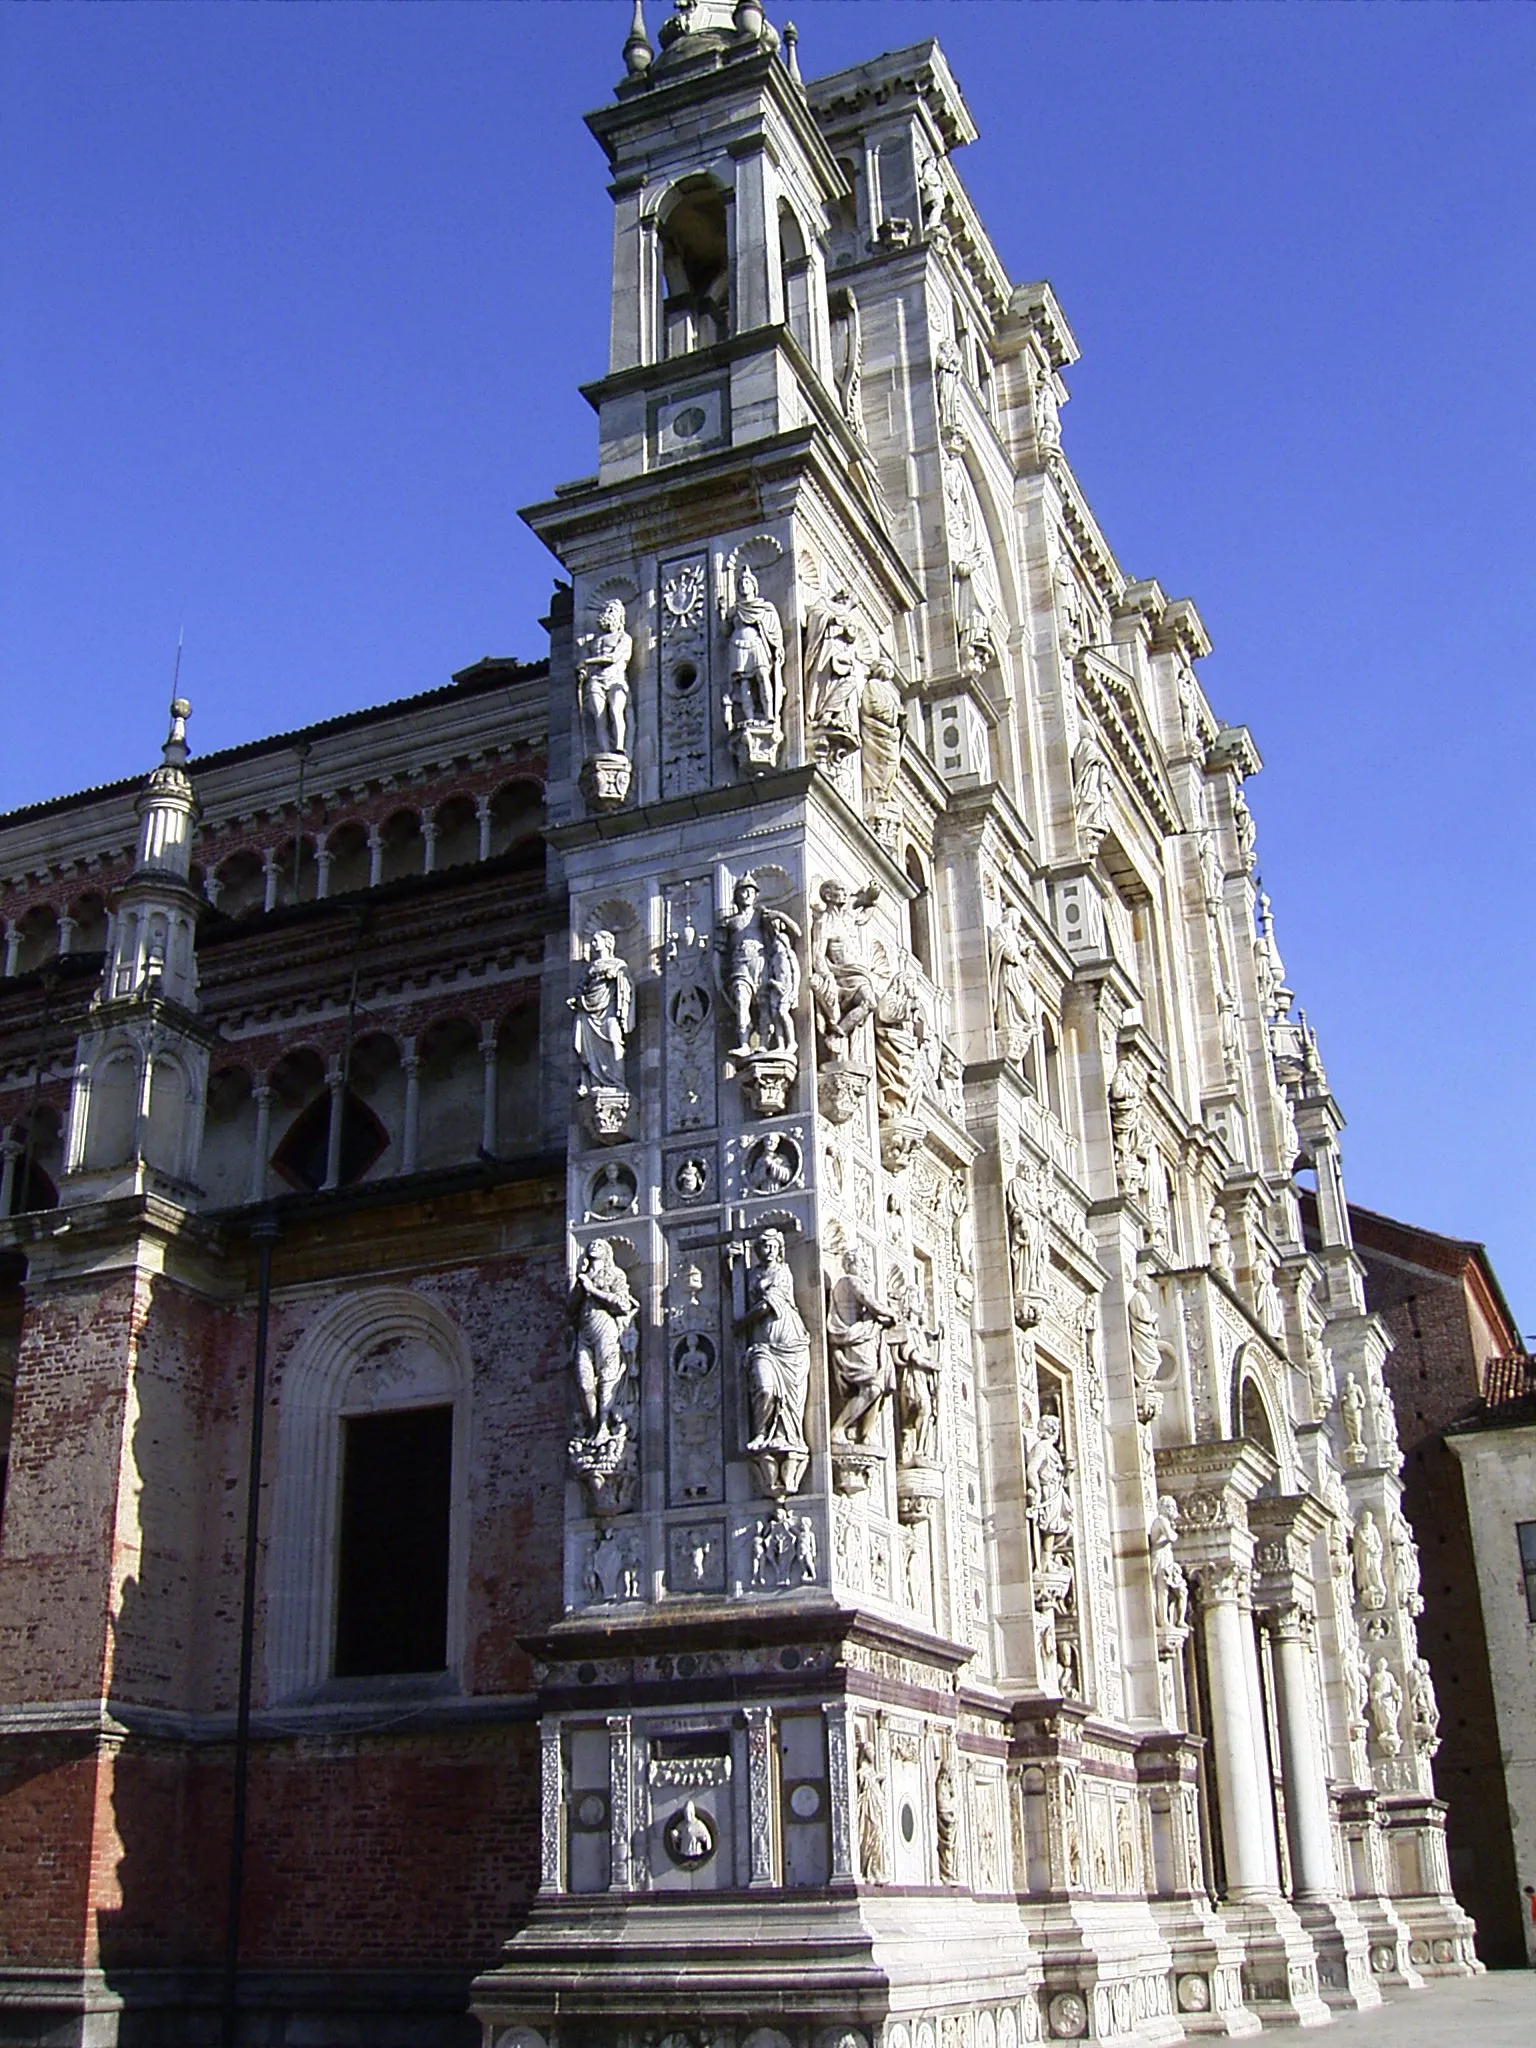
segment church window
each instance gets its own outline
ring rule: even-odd
[[[1516,1524],[1516,1530],[1521,1559],[1525,1597],[1529,1621],[1536,1623],[1536,1521]]]
[[[335,1654],[336,1677],[440,1672],[447,1667],[447,1651],[453,1415],[450,1405],[344,1418]]]
[[[908,849],[904,871],[918,893],[909,902],[907,910],[910,948],[923,972],[931,981],[935,980],[932,922],[932,900],[922,862],[915,849]]]
[[[680,356],[725,339],[730,331],[730,249],[726,194],[711,181],[705,180],[680,187],[660,223],[664,350],[666,357]]]
[[[804,237],[792,209],[781,202],[779,209],[779,238],[783,318],[795,339],[809,357],[813,347],[810,295],[811,267]]]

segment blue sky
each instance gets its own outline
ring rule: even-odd
[[[1067,447],[1126,570],[1196,599],[1216,644],[1205,678],[1219,714],[1251,725],[1267,763],[1251,793],[1283,952],[1348,1116],[1345,1161],[1354,1199],[1453,1235],[1485,1239],[1522,1326],[1536,1328],[1536,1088],[1532,1083],[1532,634],[1536,627],[1536,9],[1518,5],[1031,4],[1015,0],[769,0],[797,20],[808,74],[938,34],[983,132],[959,162],[1014,278],[1050,277],[1084,348],[1064,426]],[[617,80],[629,0],[503,0],[503,4],[0,8],[0,538],[0,807],[140,770],[155,758],[179,626],[200,751],[432,685],[486,652],[537,655],[553,567],[515,512],[596,461],[591,415],[575,386],[603,368],[609,208],[601,156],[579,119]]]

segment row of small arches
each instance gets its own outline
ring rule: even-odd
[[[260,914],[296,902],[309,902],[510,855],[518,869],[543,872],[543,791],[535,781],[519,779],[480,799],[460,793],[424,810],[402,806],[377,826],[352,818],[320,833],[298,833],[262,846],[239,846],[206,872],[194,864],[190,882],[221,914],[237,918]],[[61,956],[101,954],[108,945],[109,921],[105,892],[91,888],[61,904],[41,901],[4,925],[0,970],[8,978],[36,972]]]

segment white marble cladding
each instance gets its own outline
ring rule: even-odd
[[[1244,786],[1261,764],[1247,729],[1217,722],[1194,671],[1209,645],[1194,606],[1120,570],[1064,455],[1060,416],[1076,345],[1048,286],[1010,286],[950,162],[970,123],[938,51],[926,44],[803,89],[758,7],[679,13],[653,73],[632,42],[626,86],[594,124],[618,169],[614,363],[603,388],[603,472],[528,515],[573,574],[574,643],[553,665],[551,810],[571,911],[555,967],[606,1032],[571,1051],[566,991],[550,996],[551,1066],[604,1085],[572,1100],[568,1218],[576,1350],[563,1631],[589,1644],[601,1711],[564,1699],[546,1753],[546,1863],[572,1891],[853,1889],[881,1928],[887,2048],[1011,2048],[1018,2039],[1154,2040],[1318,2020],[1430,1968],[1471,1968],[1470,1931],[1449,1897],[1429,1772],[1437,1720],[1415,1644],[1416,1554],[1401,1513],[1395,1428],[1348,1238],[1336,1103],[1280,960]],[[734,213],[704,300],[654,299],[683,174],[706,216],[727,187]],[[873,2023],[819,1979],[808,1929],[804,2012],[748,2035],[755,2048],[872,2042]],[[672,1974],[654,1931],[624,1949],[661,2033]],[[967,1987],[936,2006],[928,1957],[936,1936]],[[1316,1172],[1318,1242],[1303,1243],[1296,1170]],[[689,1928],[702,1953],[736,1939],[720,1905]],[[988,1924],[993,1897],[1020,1900],[1028,1943]],[[783,212],[821,189],[804,256]],[[948,1894],[919,1928],[898,1901],[925,1889]]]

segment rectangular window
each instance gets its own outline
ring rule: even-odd
[[[1536,1624],[1536,1522],[1526,1522],[1515,1525],[1520,1551],[1528,1616],[1532,1622]]]
[[[335,1668],[338,1677],[437,1672],[446,1669],[453,1409],[447,1406],[344,1419]]]

